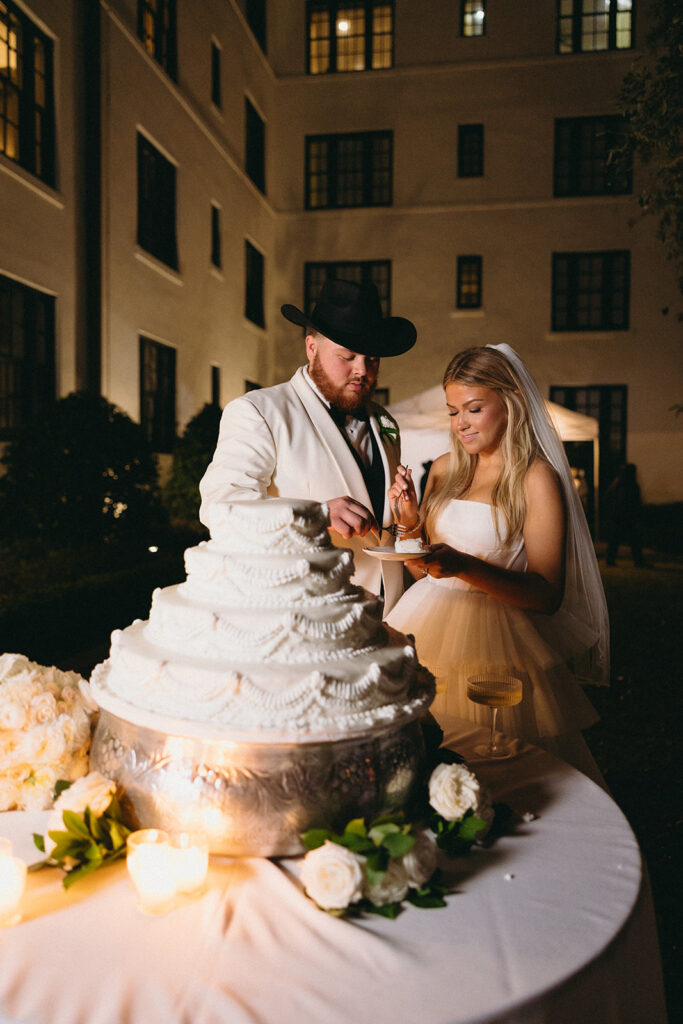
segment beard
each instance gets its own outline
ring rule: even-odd
[[[349,413],[353,413],[365,407],[366,403],[371,397],[374,391],[374,385],[367,381],[363,382],[359,377],[356,382],[363,384],[363,390],[356,392],[346,392],[343,386],[339,386],[332,382],[321,364],[320,357],[316,351],[309,368],[309,374],[323,396],[331,405]]]

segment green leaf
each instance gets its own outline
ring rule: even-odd
[[[57,861],[63,861],[68,856],[80,861],[80,856],[83,849],[83,841],[74,837],[69,832],[59,831],[50,831],[48,834],[55,844],[50,854],[50,859]]]
[[[459,834],[460,838],[466,841],[474,841],[479,831],[486,828],[486,822],[472,814],[464,818],[460,825]]]
[[[412,905],[424,909],[435,909],[444,907],[447,905],[445,900],[441,894],[434,892],[428,892],[424,893],[421,891],[411,890],[408,894],[406,898]]]
[[[356,834],[363,837],[367,836],[367,829],[363,818],[357,818],[348,822],[344,830],[344,835],[348,833]]]
[[[62,884],[65,889],[69,889],[74,884],[82,878],[93,872],[100,866],[100,862],[89,861],[70,871],[65,874]]]
[[[45,859],[29,865],[27,869],[29,873],[34,873],[46,867],[52,866],[50,859]]]
[[[109,832],[111,849],[117,853],[125,851],[127,839],[130,834],[131,830],[121,823],[116,821],[107,821],[106,825]]]
[[[366,905],[364,902],[363,909],[369,913],[373,913],[389,919],[395,919],[402,911],[401,903],[397,902],[380,906],[376,906],[369,901],[368,900]]]
[[[62,815],[64,823],[68,831],[82,839],[90,840],[90,833],[85,823],[82,815],[69,810],[65,810]]]
[[[309,830],[301,834],[300,838],[306,850],[313,850],[323,845],[326,840],[338,841],[338,837],[328,829],[320,828]]]
[[[44,835],[37,833],[33,833],[33,840],[34,844],[40,852],[45,853]]]
[[[107,834],[104,827],[104,822],[96,816],[88,805],[84,813],[84,822],[90,834],[96,841],[101,842],[106,839]]]
[[[345,832],[338,840],[338,844],[357,853],[365,853],[370,852],[375,848],[373,843],[366,837],[358,834]]]
[[[415,843],[415,836],[399,832],[385,835],[382,845],[388,850],[390,857],[395,858],[399,858],[403,856],[411,850]]]
[[[61,794],[63,792],[71,787],[72,783],[73,782],[61,779],[56,782],[54,791],[55,795],[56,800]]]

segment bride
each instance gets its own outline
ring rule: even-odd
[[[436,459],[430,470],[420,514],[410,470],[400,467],[388,493],[403,537],[423,536],[429,542],[424,555],[407,563],[420,577],[387,616],[388,625],[414,635],[419,659],[437,676],[437,696],[431,710],[437,719],[444,713],[486,724],[486,710],[466,698],[467,676],[502,668],[522,678],[525,693],[521,704],[498,711],[501,730],[551,751],[605,785],[580,731],[598,720],[578,681],[607,682],[609,673],[609,628],[604,594],[590,534],[562,446],[537,387],[518,354],[506,344],[469,349],[455,356],[442,379],[451,423],[452,451]]]

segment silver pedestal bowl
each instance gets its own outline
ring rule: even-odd
[[[211,852],[236,856],[291,856],[303,852],[300,833],[315,826],[343,827],[350,818],[375,816],[408,806],[419,788],[424,749],[421,726],[417,717],[377,728],[358,737],[302,743],[288,742],[257,743],[174,735],[132,723],[102,709],[93,739],[90,766],[118,782],[125,792],[123,806],[130,826],[199,833],[207,837]]]

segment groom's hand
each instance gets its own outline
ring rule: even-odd
[[[377,531],[377,525],[373,514],[363,505],[347,495],[342,497],[327,500],[330,517],[330,528],[334,530],[347,540],[355,535],[364,536],[372,530]]]

